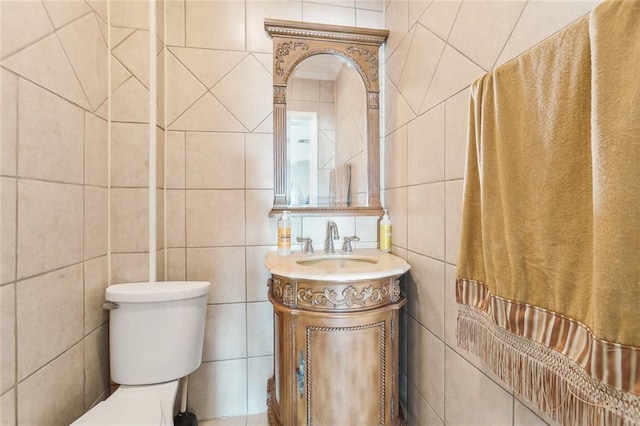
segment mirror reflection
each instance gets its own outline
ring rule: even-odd
[[[287,197],[290,206],[346,207],[367,205],[367,102],[365,85],[359,73],[337,55],[319,54],[305,59],[297,67],[287,83],[287,130]]]

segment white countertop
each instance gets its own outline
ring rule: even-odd
[[[314,254],[306,254],[299,252],[293,252],[288,256],[281,256],[276,252],[267,252],[265,264],[271,274],[283,276],[292,279],[299,279],[321,281],[355,281],[388,277],[405,273],[410,269],[410,265],[403,259],[390,253],[374,249],[360,249],[347,254],[340,251],[333,254],[318,252]]]

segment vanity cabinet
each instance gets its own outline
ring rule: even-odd
[[[407,302],[400,293],[399,275],[367,280],[342,282],[302,280],[272,274],[269,280],[269,299],[274,307],[274,375],[268,382],[268,412],[270,425],[309,425],[324,426],[347,425],[392,425],[403,424],[398,398],[398,365],[399,309]]]

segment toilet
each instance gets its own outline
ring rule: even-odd
[[[207,300],[210,283],[190,281],[175,282],[144,282],[112,285],[106,289],[104,308],[110,310],[109,323],[109,343],[111,379],[120,386],[109,398],[95,406],[72,424],[76,426],[121,425],[173,425],[173,412],[180,379],[196,370],[201,363],[203,347]]]

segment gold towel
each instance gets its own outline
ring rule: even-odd
[[[640,76],[640,1],[612,1],[603,3],[586,16],[524,54],[480,78],[472,85],[462,236],[456,293],[459,304],[458,344],[479,354],[508,384],[563,424],[586,422],[613,424],[640,421]]]

